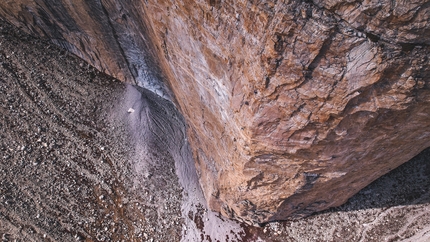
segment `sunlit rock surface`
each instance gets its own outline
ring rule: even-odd
[[[426,1],[384,1],[344,3],[340,1],[263,1],[256,3],[248,1],[137,1],[121,3],[114,1],[76,3],[44,0],[0,2],[0,16],[34,34],[47,37],[55,43],[80,56],[99,69],[124,81],[147,87],[167,99],[175,99],[189,126],[188,133],[202,187],[210,208],[232,217],[254,224],[275,220],[301,217],[326,208],[339,205],[372,181],[408,160],[430,145],[429,32],[430,4]]]

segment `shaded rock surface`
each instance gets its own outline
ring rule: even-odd
[[[185,141],[185,126],[179,114],[169,102],[144,89],[122,84],[88,66],[85,62],[50,44],[30,37],[0,21],[0,237],[2,241],[211,241],[418,241],[428,241],[430,237],[430,149],[426,150],[412,160],[379,179],[353,197],[343,206],[296,221],[270,223],[261,228],[249,226],[225,219],[207,209],[198,183],[190,150]]]
[[[55,44],[64,48],[82,58],[101,71],[127,83],[137,84],[150,90],[167,99],[171,96],[168,90],[160,80],[164,79],[157,63],[157,59],[153,58],[154,50],[148,38],[147,28],[141,16],[143,10],[141,1],[129,1],[125,2],[113,1],[93,1],[76,3],[68,1],[42,0],[31,1],[15,1],[5,0],[0,5],[0,16],[17,26],[21,27],[34,35],[48,38]]]
[[[254,224],[288,218],[297,218],[344,203],[347,199],[374,180],[408,160],[430,145],[430,134],[429,33],[429,1],[423,1],[332,1],[172,1],[134,1],[119,3],[112,1],[100,1],[78,4],[62,1],[36,0],[32,1],[6,1],[0,4],[0,15],[31,33],[47,37],[81,57],[101,70],[124,81],[140,84],[168,99],[173,98],[159,81],[167,81],[189,126],[188,133],[202,187],[210,208],[232,217]]]

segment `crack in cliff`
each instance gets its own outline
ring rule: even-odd
[[[337,32],[337,25],[330,30],[330,31],[327,38],[324,41],[318,53],[308,66],[304,72],[305,81],[299,86],[298,87],[302,86],[303,85],[312,78],[312,76],[313,72],[320,62],[324,57],[330,48],[330,47],[332,43],[333,39]]]
[[[360,35],[359,37],[363,37],[371,41],[372,42],[377,42],[381,41],[382,42],[399,46],[402,46],[406,44],[408,45],[421,46],[427,46],[430,44],[420,42],[416,43],[409,43],[399,42],[392,40],[384,38],[376,34],[372,33],[352,27],[351,23],[350,23],[340,15],[331,10],[319,5],[312,0],[305,0],[305,2],[310,4],[321,11],[328,13],[331,15],[333,15],[334,19],[338,22],[338,25],[342,23],[343,23],[348,26],[348,28],[352,29],[357,32],[361,34]],[[430,6],[430,2],[428,2],[421,6],[420,5],[420,9],[424,9],[429,7]],[[407,22],[412,22],[417,16],[419,11],[416,11],[415,15]],[[333,8],[335,10],[338,5],[344,4],[342,3],[338,3]],[[357,3],[355,2],[351,3],[348,4],[350,4]],[[393,9],[390,10],[393,11]]]
[[[127,68],[130,74],[133,79],[135,85],[136,84],[137,86],[136,78],[133,74],[133,72],[131,68],[131,63],[130,63],[120,42],[119,39],[117,32],[111,21],[109,14],[109,13],[103,4],[101,0],[99,0],[99,3],[105,16],[106,16],[108,25],[111,29],[113,36],[118,46],[119,50],[125,61],[127,66]]]

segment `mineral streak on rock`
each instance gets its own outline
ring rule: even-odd
[[[430,1],[343,1],[233,1],[229,0],[137,1],[122,3],[108,1],[74,4],[64,1],[21,0],[17,1],[5,1],[0,4],[0,15],[34,34],[45,36],[82,57],[98,68],[125,81],[149,85],[157,80],[167,81],[189,126],[188,133],[200,179],[206,198],[211,208],[224,214],[253,224],[282,219],[301,217],[342,203],[372,181],[411,158],[430,145],[430,85],[429,81]],[[141,72],[151,76],[140,83]]]

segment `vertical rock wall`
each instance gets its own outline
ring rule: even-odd
[[[158,1],[146,5],[148,12],[155,13],[148,16],[170,68],[173,72],[172,85],[191,127],[190,136],[206,196],[211,206],[229,216],[243,218],[254,223],[291,217],[300,217],[322,209],[340,204],[367,184],[410,158],[430,145],[429,106],[429,10],[427,2],[355,2],[351,3],[318,1]]]
[[[45,36],[82,57],[98,68],[122,80],[150,87],[167,97],[167,90],[156,80],[167,81],[189,125],[189,140],[192,146],[201,183],[210,207],[226,215],[252,223],[259,223],[291,217],[300,217],[341,203],[372,181],[411,158],[430,145],[430,69],[428,56],[430,51],[429,1],[330,1],[200,1],[194,0],[172,1],[125,1],[120,4],[107,1],[76,3],[43,0],[23,1],[5,1],[0,4],[0,15],[33,33]]]

